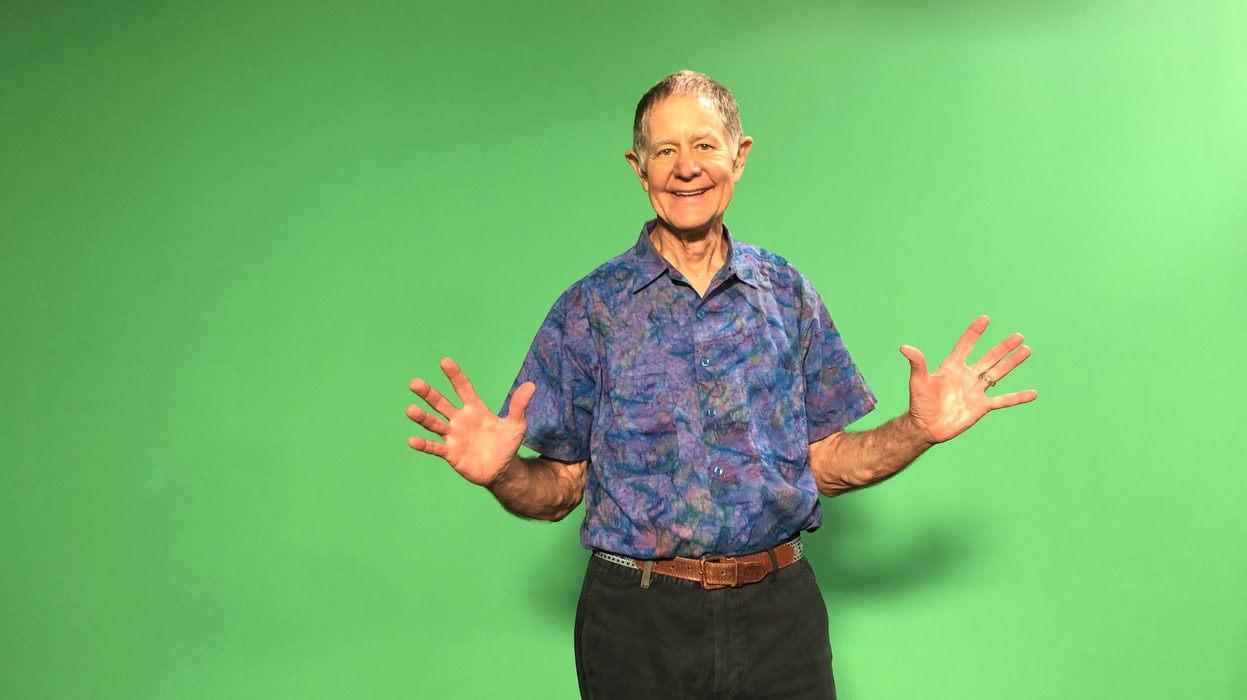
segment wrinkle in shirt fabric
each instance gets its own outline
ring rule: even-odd
[[[702,298],[658,252],[648,238],[656,221],[646,223],[636,245],[584,277],[560,296],[539,329],[511,391],[531,380],[537,389],[527,411],[526,447],[563,461],[589,460],[581,538],[584,546],[643,559],[744,554],[775,546],[801,531],[817,529],[823,520],[817,489],[808,462],[808,444],[844,428],[873,409],[876,400],[852,360],[822,300],[805,277],[780,256],[729,237],[729,255]]]

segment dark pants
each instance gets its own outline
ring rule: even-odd
[[[575,652],[581,695],[586,700],[635,699],[657,700],[782,698],[787,700],[835,698],[826,608],[808,561],[803,559],[754,584],[706,591],[700,583],[654,574],[649,589],[640,588],[641,571],[591,556],[577,609],[575,632]]]

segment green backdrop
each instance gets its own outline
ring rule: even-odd
[[[497,409],[543,316],[562,289],[632,243],[650,209],[623,156],[639,94],[678,68],[704,70],[734,90],[755,147],[727,220],[738,237],[788,256],[820,290],[881,405],[859,428],[905,409],[907,365],[896,349],[909,342],[939,360],[976,314],[990,314],[989,343],[1021,329],[1036,352],[1000,389],[1037,388],[1037,403],[996,414],[885,485],[826,502],[827,526],[805,539],[828,605],[842,698],[1247,698],[1247,479],[1243,449],[1247,294],[1247,4],[1241,0],[988,2],[984,0],[676,3],[478,2],[56,3],[8,0],[0,19],[0,698],[573,698],[572,618],[586,555],[576,541],[580,512],[555,525],[517,520],[437,460],[406,448],[408,380],[420,375],[445,388],[436,362],[454,356]]]

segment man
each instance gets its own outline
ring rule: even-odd
[[[717,697],[835,698],[826,610],[797,536],[822,524],[818,494],[833,496],[892,477],[933,445],[962,433],[990,410],[1034,400],[1034,390],[988,398],[984,392],[1030,355],[1019,334],[1012,335],[968,367],[964,362],[989,320],[977,318],[934,374],[916,347],[900,348],[910,364],[910,411],[873,430],[847,434],[844,429],[876,404],[819,296],[806,279],[781,257],[733,239],[722,220],[753,143],[742,131],[735,101],[725,88],[704,75],[684,70],[666,78],[644,95],[636,111],[633,148],[625,153],[656,213],[633,247],[573,285],[558,299],[538,332],[501,417],[491,414],[449,357],[440,363],[464,405],[458,409],[424,381],[413,379],[410,388],[442,417],[410,405],[409,417],[445,441],[411,437],[411,448],[442,457],[470,482],[487,487],[509,511],[524,517],[558,521],[585,500],[582,544],[592,551],[577,613],[575,650],[581,691],[585,698],[669,698]],[[533,459],[517,456],[521,443],[541,454]]]

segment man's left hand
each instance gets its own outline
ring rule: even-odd
[[[970,365],[965,362],[989,322],[988,316],[979,316],[960,338],[949,357],[943,361],[934,373],[928,373],[925,357],[917,348],[906,345],[899,350],[911,363],[910,392],[910,412],[914,420],[927,434],[932,444],[947,441],[965,431],[990,411],[1032,401],[1038,396],[1035,390],[1027,390],[990,397],[985,394],[987,390],[1030,356],[1030,348],[1022,345],[1023,335],[1015,332]]]

